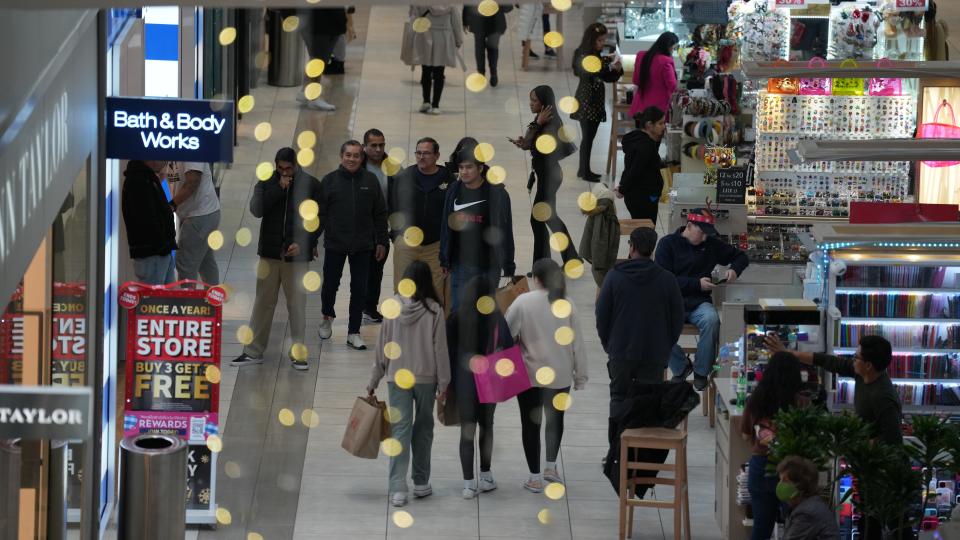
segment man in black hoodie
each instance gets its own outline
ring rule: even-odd
[[[363,167],[363,146],[359,141],[350,140],[342,144],[340,151],[341,165],[322,179],[320,183],[319,214],[325,250],[321,296],[323,318],[319,328],[319,337],[324,340],[332,337],[332,323],[335,316],[334,306],[344,266],[349,260],[350,270],[350,295],[347,346],[359,350],[365,350],[366,346],[359,333],[367,291],[368,274],[371,258],[380,261],[386,256],[387,236],[387,209],[379,181],[374,175]]]
[[[249,207],[252,215],[261,219],[259,237],[256,293],[250,321],[253,340],[246,344],[242,354],[230,363],[235,366],[262,364],[264,351],[268,343],[279,290],[282,286],[286,302],[292,343],[287,353],[294,368],[301,371],[308,369],[305,341],[305,313],[306,291],[302,280],[314,255],[319,235],[319,221],[316,202],[320,188],[318,180],[297,166],[295,150],[287,147],[279,150],[275,158],[276,170],[268,180],[257,182]]]
[[[138,281],[152,285],[161,285],[174,282],[175,267],[172,251],[176,249],[175,230],[173,209],[167,199],[158,174],[167,163],[163,161],[147,161],[133,160],[128,163],[124,173],[125,179],[122,189],[122,212],[126,228],[130,255],[134,265],[134,272]]]
[[[629,260],[615,266],[605,277],[596,305],[596,324],[601,343],[608,356],[608,372],[610,379],[610,418],[617,418],[630,385],[637,383],[655,384],[663,380],[663,376],[672,348],[679,338],[684,322],[683,302],[676,278],[650,259],[657,242],[657,233],[651,228],[638,228],[631,233],[629,241]]]

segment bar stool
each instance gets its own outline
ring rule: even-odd
[[[619,540],[632,536],[635,507],[645,507],[663,509],[672,509],[674,513],[674,540],[680,540],[682,530],[685,540],[691,540],[686,444],[687,442],[686,417],[680,429],[656,428],[640,428],[624,430],[621,434],[619,484]],[[631,449],[654,449],[674,451],[674,463],[656,463],[628,461]],[[650,485],[674,485],[673,501],[648,500],[635,498],[636,488],[639,484]],[[627,479],[629,470],[638,471],[673,472],[673,477],[648,477]],[[628,498],[628,493],[634,494]]]
[[[708,416],[709,427],[714,427],[715,421],[715,405],[716,387],[714,382],[715,374],[712,370],[708,377],[708,382],[707,387],[703,390],[704,394],[702,401],[702,410],[703,416]],[[698,343],[700,334],[698,327],[692,324],[685,324],[680,336],[693,336],[696,340],[694,346],[686,345],[680,345],[685,355],[691,355],[697,353],[697,348],[696,343]]]
[[[612,86],[612,95],[611,128],[606,169],[614,183],[616,182],[617,161],[618,153],[622,148],[622,137],[635,127],[635,122],[630,116],[629,112],[631,104],[626,98],[626,92],[630,85],[624,83],[614,82]]]

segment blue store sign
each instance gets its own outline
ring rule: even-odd
[[[234,102],[228,101],[106,97],[107,126],[106,133],[106,157],[116,159],[160,160],[199,162],[233,162],[234,124]]]

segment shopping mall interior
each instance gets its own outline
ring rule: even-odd
[[[960,538],[960,482],[953,456],[960,448],[960,136],[953,110],[960,103],[960,16],[958,0],[589,0],[413,6],[394,1],[243,2],[238,6],[109,6],[99,0],[13,2],[0,9],[5,84],[0,85],[0,297],[9,298],[0,320],[0,538],[320,540],[515,538],[583,539]],[[425,281],[437,294],[420,296],[412,260],[427,262]],[[498,53],[498,67],[477,65],[475,41]],[[649,490],[635,474],[643,468],[657,483]],[[487,213],[462,212],[488,199]],[[429,315],[410,319],[418,301]],[[470,239],[484,246],[467,256]]]

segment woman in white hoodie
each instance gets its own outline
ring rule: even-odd
[[[404,279],[412,280],[416,289],[409,298],[399,294],[391,298],[402,306],[400,314],[393,318],[381,307],[385,319],[381,329],[368,391],[372,396],[384,375],[388,376],[389,404],[399,412],[399,418],[392,424],[392,436],[401,444],[401,453],[390,459],[390,499],[393,506],[403,506],[408,502],[407,473],[412,448],[414,496],[420,498],[431,495],[430,474],[431,450],[433,439],[433,410],[435,398],[445,392],[451,378],[444,314],[434,287],[429,266],[421,261],[415,261],[406,268]]]
[[[565,278],[559,265],[551,259],[539,259],[533,266],[533,290],[519,296],[507,310],[505,316],[512,335],[519,342],[532,387],[517,396],[521,414],[522,442],[530,474],[529,478],[523,485],[527,490],[538,493],[544,490],[544,482],[562,482],[556,463],[563,431],[563,412],[569,404],[569,393],[571,385],[578,390],[582,389],[588,380],[586,351],[576,309],[566,295]],[[540,427],[546,415],[545,439],[546,443],[546,462],[542,476],[540,470]]]

